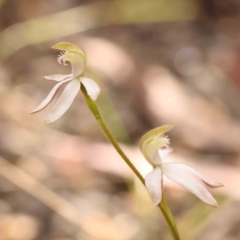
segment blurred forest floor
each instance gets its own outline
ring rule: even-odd
[[[165,124],[174,124],[174,128],[169,134],[174,151],[168,160],[185,162],[196,168],[204,174],[223,183],[226,187],[212,191],[219,203],[219,209],[211,208],[177,185],[164,178],[164,190],[183,240],[240,240],[240,216],[238,212],[240,205],[240,73],[240,3],[236,0],[224,1],[210,0],[198,1],[134,0],[105,1],[75,0],[64,1],[50,0],[0,0],[0,100],[0,240],[72,240],[79,239],[124,240],[171,239],[159,210],[154,208],[144,188],[134,176],[109,143],[85,104],[83,96],[79,94],[70,109],[59,121],[48,127],[44,127],[44,119],[51,106],[39,114],[32,116],[28,113],[48,94],[53,84],[42,79],[44,75],[70,72],[70,67],[63,68],[56,62],[57,52],[49,48],[59,41],[67,41],[78,45],[85,50],[88,60],[86,76],[96,80],[101,87],[101,93],[97,102],[103,116],[114,135],[140,172],[145,176],[151,168],[143,158],[138,147],[138,141],[144,133],[152,128]]]

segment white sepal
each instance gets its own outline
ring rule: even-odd
[[[174,165],[174,167],[176,167],[186,172],[190,172],[190,173],[195,175],[203,181],[201,182],[203,182],[208,186],[212,188],[223,187],[223,184],[219,182],[212,179],[206,177],[196,170],[188,165],[181,163],[175,162],[177,163],[173,163]]]
[[[55,81],[59,82],[65,80],[72,80],[74,78],[72,74],[62,75],[64,74],[56,74],[52,75],[44,76],[45,79],[51,81]]]
[[[62,93],[60,97],[56,103],[48,116],[47,116],[45,124],[47,125],[55,121],[61,117],[68,109],[71,105],[76,96],[80,89],[80,82],[78,79],[74,79],[68,84]]]
[[[84,77],[80,77],[80,80],[81,82],[84,86],[85,87],[88,94],[92,100],[96,101],[98,97],[100,92],[100,88],[98,84],[94,81],[91,79]]]
[[[30,112],[31,114],[34,113],[38,112],[42,110],[48,106],[50,102],[51,102],[58,91],[63,84],[67,82],[72,81],[68,79],[63,81],[62,81],[55,85],[48,95],[35,109]]]
[[[159,167],[155,167],[151,172],[149,172],[145,178],[145,183],[146,187],[151,199],[156,207],[161,201],[162,197],[162,172],[160,168]]]
[[[161,168],[164,175],[171,180],[181,185],[188,190],[194,194],[203,201],[212,206],[217,207],[218,205],[216,201],[204,185],[193,177],[189,176],[185,172],[178,168],[178,166],[174,163],[164,162],[166,163],[162,163]]]
[[[174,150],[173,149],[169,147],[163,147],[158,150],[159,157],[160,155],[161,162],[164,161],[169,154],[170,153]]]

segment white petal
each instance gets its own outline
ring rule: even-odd
[[[158,152],[159,155],[161,160],[163,161],[169,154],[170,153],[174,150],[173,149],[169,147],[163,147],[159,149]]]
[[[87,92],[91,99],[95,101],[97,99],[100,92],[100,88],[98,84],[96,82],[91,79],[83,77],[81,77],[80,80],[81,82],[84,86],[85,87]]]
[[[84,62],[82,58],[80,59],[78,59],[77,62],[71,62],[72,69],[72,73],[74,77],[78,77],[79,76],[83,73],[85,65],[84,66]]]
[[[156,149],[156,146],[150,144],[146,146],[145,150],[147,159],[149,160],[150,164],[159,165],[162,163],[162,160],[158,151],[158,149]]]
[[[66,87],[62,93],[62,94],[54,106],[50,114],[48,115],[45,123],[47,125],[55,121],[61,117],[68,109],[72,103],[80,89],[80,81],[77,79],[75,79],[69,83]]]
[[[201,179],[207,186],[214,188],[218,187],[222,187],[223,185],[223,184],[219,182],[212,179],[210,179],[206,177],[193,168],[185,164],[181,163],[174,163],[174,167],[177,167],[182,170],[185,171],[189,172],[195,175]]]
[[[199,181],[192,177],[188,175],[176,166],[175,167],[175,163],[171,163],[165,162],[167,163],[162,163],[162,171],[164,175],[173,181],[181,185],[187,189],[194,194],[203,201],[215,207],[217,207],[218,206],[216,201],[204,185],[202,185]]]
[[[47,80],[60,82],[58,81],[68,80],[66,79],[71,80],[73,79],[73,75],[71,74],[66,75],[60,74],[56,74],[52,75],[46,76],[43,77]]]
[[[155,206],[156,206],[161,202],[162,196],[162,172],[160,168],[159,167],[155,167],[150,173],[148,173],[145,179],[145,184],[148,192]]]
[[[54,86],[53,88],[48,95],[34,110],[30,112],[32,114],[40,111],[47,107],[49,104],[53,99],[56,94],[62,85],[67,82],[71,80],[65,79],[67,80],[62,81]]]

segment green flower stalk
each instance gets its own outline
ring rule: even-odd
[[[119,146],[118,144],[103,121],[97,106],[96,102],[91,99],[88,95],[86,90],[84,86],[82,84],[81,89],[85,97],[86,102],[89,108],[102,128],[102,129],[116,150],[135,174],[141,182],[145,185],[145,180],[136,168],[128,158]],[[166,222],[168,228],[174,240],[180,240],[180,238],[176,224],[172,215],[169,209],[166,201],[163,194],[161,196],[161,201],[157,205],[160,209],[163,215]]]

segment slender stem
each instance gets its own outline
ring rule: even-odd
[[[172,236],[175,240],[180,240],[180,238],[176,224],[174,219],[169,208],[165,198],[164,195],[165,194],[162,194],[162,198],[161,202],[158,206],[160,209],[162,213],[167,224],[167,226]]]
[[[127,164],[136,175],[143,184],[144,184],[144,179],[137,169],[135,167],[122,150],[119,146],[114,138],[106,126],[101,117],[99,118],[97,118],[97,120],[105,133],[112,144],[117,151],[125,161]]]
[[[136,175],[143,184],[145,185],[145,182],[143,177],[142,176],[132,163],[121,149],[112,135],[108,129],[100,116],[98,116],[97,120],[110,141],[117,151],[125,161],[127,164]],[[163,215],[169,229],[174,239],[179,240],[180,238],[178,232],[176,232],[176,225],[169,209],[165,198],[163,194],[161,203],[158,206],[160,209]]]
[[[142,176],[132,163],[119,146],[115,139],[107,127],[102,119],[96,103],[89,97],[83,84],[81,84],[81,89],[85,97],[86,102],[89,108],[102,128],[104,132],[116,150],[139,179],[145,186],[145,182],[143,177]],[[180,240],[180,237],[173,217],[169,209],[165,198],[163,194],[162,196],[162,200],[160,204],[158,206],[162,213],[167,224],[169,230],[174,240]]]

